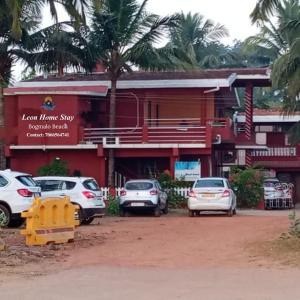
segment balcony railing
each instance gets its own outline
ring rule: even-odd
[[[274,157],[294,157],[297,155],[296,151],[296,147],[273,147],[265,150],[252,150],[251,155],[254,157],[265,157],[269,156]]]
[[[207,130],[206,126],[184,127],[175,127],[171,126],[157,127],[151,127],[146,126],[142,127],[111,128],[88,128],[84,129],[84,141],[99,144],[105,143],[106,144],[126,144],[155,143],[159,144],[166,143],[179,143],[183,144],[188,143],[206,143],[207,135]]]
[[[137,144],[146,144],[144,143],[153,144],[205,144],[206,147],[211,145],[211,134],[212,128],[209,126],[201,125],[200,119],[147,119],[144,126],[115,128],[84,128],[83,141],[98,144],[112,145]]]

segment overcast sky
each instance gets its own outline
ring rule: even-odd
[[[247,37],[256,33],[257,29],[255,25],[252,26],[249,16],[256,4],[257,0],[149,0],[147,6],[147,10],[162,16],[171,14],[175,12],[183,12],[187,13],[189,12],[202,14],[206,19],[210,19],[223,25],[229,30],[230,37],[223,40],[224,43],[231,43],[235,39],[243,40]],[[44,26],[51,25],[51,21],[48,10],[45,10],[44,16]],[[62,12],[60,14],[61,20],[66,19],[66,15]]]
[[[183,11],[185,13],[189,12],[202,14],[206,19],[210,19],[217,23],[217,22],[225,26],[229,31],[230,36],[221,41],[226,44],[231,44],[235,39],[244,40],[245,38],[258,32],[257,27],[251,24],[249,16],[256,4],[257,0],[149,0],[147,8],[148,11],[161,15],[161,16]],[[43,25],[48,26],[54,21],[50,19],[49,10],[45,8],[43,16]],[[14,75],[15,73],[16,80],[20,79],[20,73],[22,68],[18,65],[15,69]],[[61,22],[66,19],[66,14],[62,11],[59,12]]]

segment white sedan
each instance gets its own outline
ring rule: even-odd
[[[231,217],[234,214],[236,214],[236,196],[231,188],[229,183],[226,178],[216,177],[209,177],[205,178],[200,178],[196,180],[191,190],[188,195],[188,204],[189,216],[192,217],[196,215],[199,215],[201,211],[223,211],[227,213],[227,215]]]

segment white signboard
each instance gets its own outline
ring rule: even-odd
[[[193,161],[187,162],[177,161],[179,162],[175,162],[175,178],[178,180],[190,181],[194,181],[200,177],[201,175],[201,165],[199,161]]]

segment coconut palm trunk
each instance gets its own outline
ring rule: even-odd
[[[4,125],[4,101],[3,88],[3,84],[4,84],[0,79],[0,129],[3,129]],[[4,149],[5,145],[3,137],[0,137],[0,169],[5,169],[6,166],[5,153]]]
[[[112,75],[111,84],[110,102],[109,109],[109,127],[111,130],[116,127],[116,94],[117,78],[113,76]],[[114,179],[115,161],[114,150],[110,148],[108,155],[108,186],[114,186]]]

